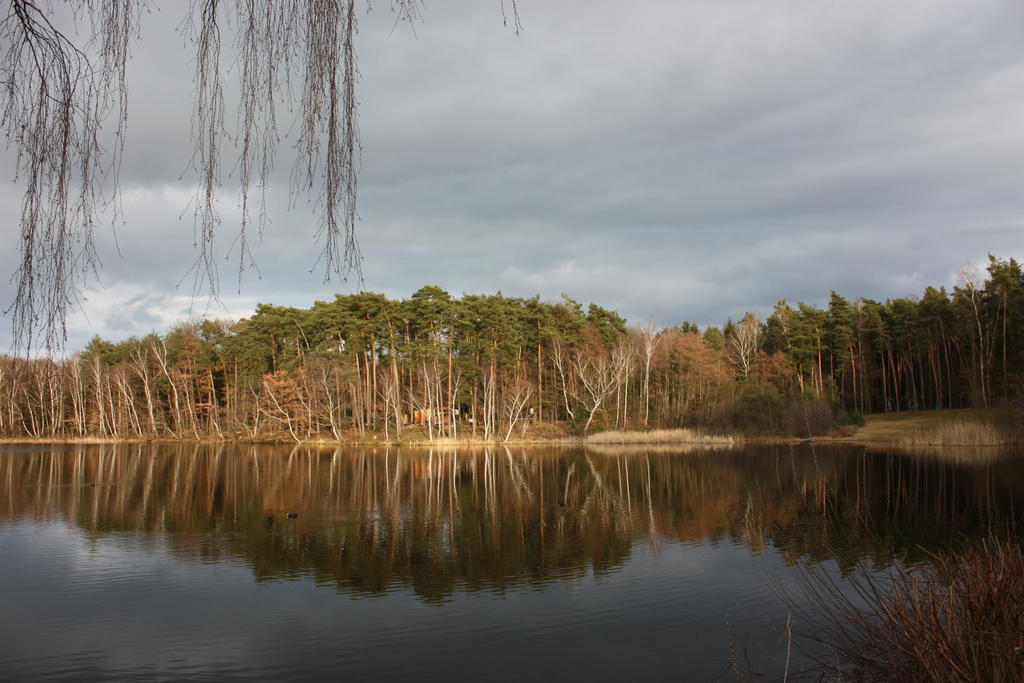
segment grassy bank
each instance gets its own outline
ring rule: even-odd
[[[924,411],[866,415],[863,427],[845,426],[832,433],[813,435],[814,441],[859,444],[920,450],[955,447],[996,448],[1024,444],[1024,429],[1019,416],[1010,411],[962,409],[958,410]],[[711,433],[696,429],[610,430],[585,435],[573,434],[569,425],[563,423],[532,425],[525,435],[520,434],[506,442],[496,438],[485,440],[467,433],[456,438],[441,437],[431,440],[426,429],[418,425],[404,428],[401,441],[388,441],[383,432],[345,435],[342,441],[330,439],[311,439],[298,442],[304,445],[315,446],[400,444],[413,446],[576,445],[599,446],[628,445],[701,445],[728,446],[757,443],[790,444],[805,441],[803,437],[779,435],[742,435],[738,433]],[[280,438],[198,439],[121,439],[86,437],[74,439],[18,438],[0,439],[0,443],[68,443],[91,444],[114,443],[273,443],[295,445],[295,441],[282,434]]]
[[[961,446],[982,447],[1024,443],[1024,435],[1018,423],[1018,417],[1008,410],[956,409],[952,410],[906,412],[865,416],[865,425],[852,431],[843,440],[861,443],[895,445],[910,448],[930,446],[937,447]]]
[[[405,435],[400,443],[404,445],[431,446],[443,446],[548,445],[590,446],[606,445],[697,445],[701,444],[727,446],[739,444],[743,440],[738,435],[712,434],[690,429],[672,429],[643,431],[635,430],[611,430],[582,436],[550,434],[506,441],[498,439],[486,440],[469,436],[456,438],[440,437],[430,440],[423,435]],[[358,443],[387,443],[379,439],[364,440]]]

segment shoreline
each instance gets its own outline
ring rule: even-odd
[[[914,448],[897,440],[843,436],[831,436],[807,438],[772,436],[744,436],[728,441],[687,440],[661,441],[626,440],[618,441],[594,442],[583,439],[551,439],[491,441],[463,439],[453,440],[353,440],[347,441],[325,440],[304,440],[300,441],[264,439],[259,440],[239,439],[174,439],[164,438],[142,439],[87,438],[73,439],[41,438],[0,438],[0,446],[17,445],[82,445],[236,445],[325,447],[350,446],[367,447],[371,446],[448,448],[453,447],[500,447],[504,446],[531,447],[582,447],[647,446],[654,447],[681,446],[725,449],[747,446],[798,446],[802,445],[886,447],[905,449]],[[919,443],[915,447],[996,449],[1023,445],[1014,443],[982,444]]]
[[[807,437],[797,437],[780,435],[710,434],[688,429],[662,430],[631,430],[598,432],[585,436],[566,435],[503,440],[488,440],[469,438],[411,438],[399,440],[386,440],[377,434],[345,440],[325,439],[296,440],[277,438],[191,438],[181,439],[164,437],[142,438],[83,437],[65,438],[8,437],[0,439],[2,445],[33,444],[76,445],[203,444],[284,445],[333,447],[340,446],[484,447],[517,446],[558,447],[603,446],[706,446],[710,448],[728,448],[749,445],[840,445],[908,448],[912,447],[973,448],[1001,448],[1023,444],[1010,442],[996,443],[930,443],[920,437],[923,432],[970,421],[983,422],[1007,417],[1005,411],[962,409],[935,411],[921,411],[867,415],[864,426],[839,428],[846,432]]]

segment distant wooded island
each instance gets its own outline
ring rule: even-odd
[[[213,320],[183,323],[166,333],[114,342],[94,337],[84,350],[65,359],[0,356],[0,436],[7,438],[63,439],[89,438],[133,439],[332,440],[473,438],[486,441],[537,439],[607,430],[697,429],[758,434],[822,435],[839,425],[862,423],[864,413],[1019,405],[1024,384],[1024,275],[1018,262],[990,256],[985,274],[963,278],[954,289],[927,287],[920,297],[849,300],[833,291],[826,309],[779,301],[766,321],[749,312],[742,320],[700,330],[693,322],[659,329],[652,324],[630,327],[621,315],[595,304],[585,307],[565,294],[560,301],[488,295],[453,296],[437,286],[425,286],[403,301],[368,292],[338,296],[305,309],[260,303],[253,316],[236,322]]]

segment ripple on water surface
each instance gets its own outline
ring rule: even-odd
[[[485,453],[380,458],[360,451],[262,450],[258,453],[193,449],[150,460],[134,451],[97,448],[0,452],[0,574],[5,614],[0,623],[0,679],[150,680],[413,679],[706,680],[727,672],[744,649],[762,673],[781,676],[784,654],[778,631],[788,612],[774,585],[791,583],[794,568],[812,558],[830,568],[859,559],[921,561],[920,551],[940,548],[952,538],[1003,523],[1001,510],[1022,509],[1016,466],[994,463],[979,467],[819,449],[811,461],[799,454],[732,453],[622,457],[574,453],[518,453],[498,467]]]

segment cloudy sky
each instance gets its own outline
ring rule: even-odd
[[[966,262],[983,262],[987,253],[1024,259],[1024,4],[1017,0],[681,0],[654,2],[518,0],[524,30],[517,36],[503,24],[499,0],[428,0],[415,33],[394,25],[386,1],[361,18],[359,38],[362,154],[358,227],[366,289],[404,298],[426,283],[455,293],[490,293],[558,299],[561,293],[617,310],[634,322],[717,324],[751,310],[766,313],[779,298],[823,304],[832,288],[851,298],[906,296],[930,284],[950,286]],[[303,197],[289,210],[286,153],[270,195],[272,224],[254,250],[261,275],[249,270],[238,293],[234,263],[225,261],[237,223],[236,195],[227,177],[218,247],[224,284],[218,304],[192,300],[187,270],[196,257],[189,203],[195,179],[188,174],[191,62],[180,35],[181,3],[163,2],[145,19],[129,73],[131,91],[128,150],[122,174],[126,223],[114,237],[108,228],[96,236],[104,268],[70,322],[70,348],[80,347],[94,333],[115,339],[165,329],[190,315],[244,317],[258,301],[301,306],[359,288],[358,282],[322,282],[314,214]],[[3,273],[13,273],[21,190],[13,181],[0,188]],[[4,278],[0,290],[5,306],[13,297],[13,285]],[[9,319],[0,330],[0,344],[10,345]]]

